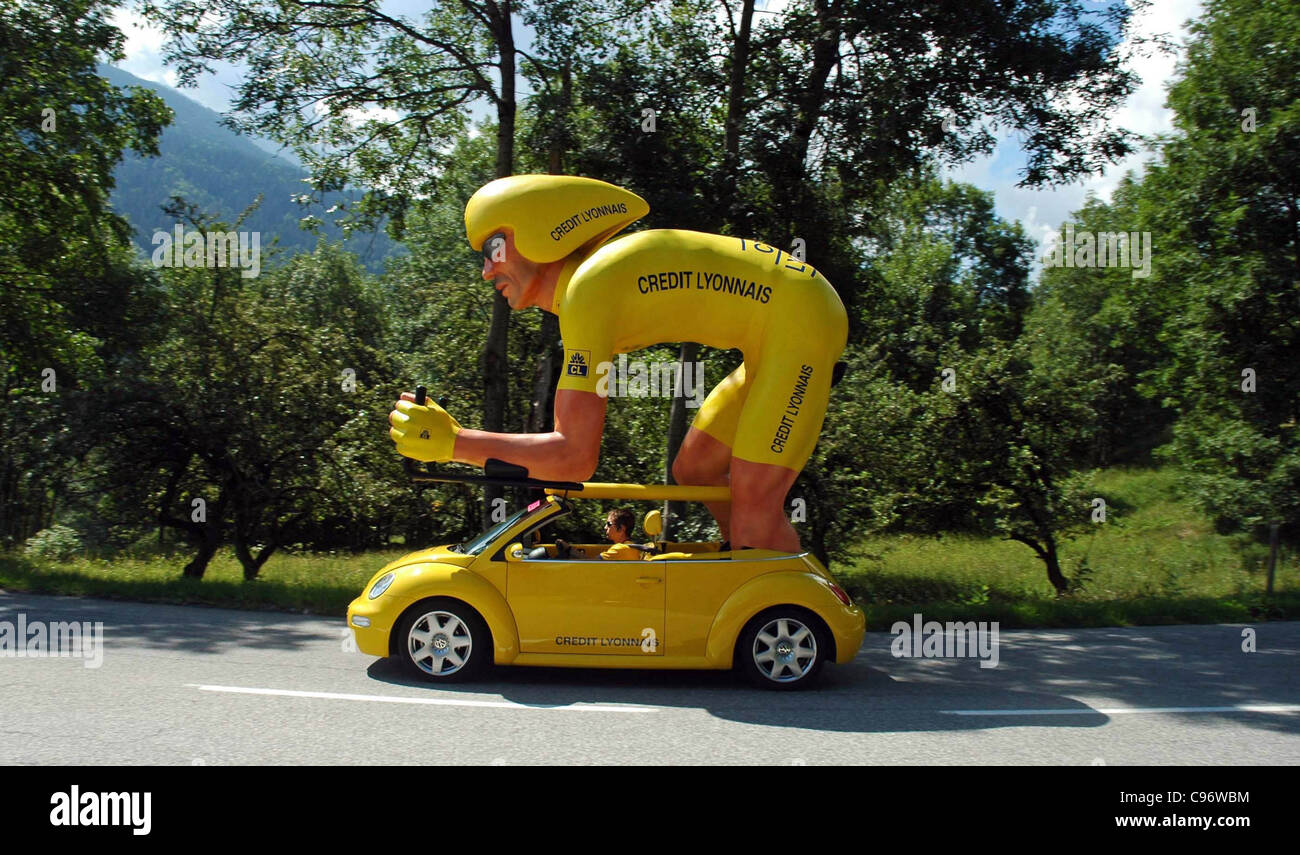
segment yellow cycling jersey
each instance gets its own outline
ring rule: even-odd
[[[640,560],[644,557],[644,553],[627,543],[615,543],[610,546],[610,548],[600,553],[600,557],[605,560]]]
[[[719,348],[738,348],[748,356],[757,357],[769,325],[799,324],[810,337],[827,333],[817,322],[826,314],[843,314],[843,307],[830,284],[811,266],[776,248],[747,239],[682,230],[652,230],[621,236],[605,244],[578,265],[566,282],[563,272],[556,290],[556,308],[565,350],[565,365],[559,388],[596,392],[598,374],[595,369],[613,356],[663,342],[693,341]]]
[[[800,468],[811,453],[822,424],[834,367],[847,341],[847,317],[842,303],[830,283],[815,269],[781,249],[747,239],[682,230],[650,230],[614,238],[584,259],[567,262],[557,283],[555,303],[564,349],[564,365],[557,389],[604,393],[600,378],[608,376],[613,356],[658,343],[692,341],[720,349],[739,348],[745,364],[712,392],[693,424],[726,444],[742,459]]]

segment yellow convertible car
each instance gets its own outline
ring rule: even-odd
[[[668,543],[656,539],[642,545],[642,560],[606,561],[598,555],[608,544],[564,544],[549,525],[586,499],[728,501],[726,487],[566,483],[545,488],[547,494],[467,543],[414,551],[379,570],[348,608],[347,621],[363,654],[395,658],[412,674],[437,682],[466,681],[493,664],[606,668],[741,670],[755,684],[772,689],[796,689],[811,685],[826,662],[847,663],[853,659],[865,635],[864,615],[815,556],[760,550],[719,551],[719,543]],[[652,539],[662,532],[658,510],[644,517],[643,529]]]

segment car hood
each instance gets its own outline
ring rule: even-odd
[[[432,562],[451,564],[462,567],[467,567],[474,561],[477,556],[469,555],[451,550],[449,546],[443,545],[413,552],[396,559],[381,570],[379,574],[414,564]]]

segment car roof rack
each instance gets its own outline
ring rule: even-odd
[[[731,502],[729,487],[710,487],[679,485],[649,485],[614,483],[585,482],[580,485],[580,490],[552,487],[546,488],[547,494],[570,498],[570,493],[576,493],[578,498],[605,499],[623,499],[641,501]]]
[[[441,471],[431,468],[429,464],[405,458],[404,466],[413,483],[459,483],[545,489],[550,488],[564,490],[582,490],[583,484],[579,482],[546,480],[530,478],[527,468],[493,458],[487,459],[481,475],[451,471]]]
[[[529,477],[527,468],[493,458],[486,460],[482,474],[434,470],[427,464],[408,459],[404,459],[404,466],[413,483],[458,483],[542,489],[548,494],[567,498],[574,494],[582,498],[609,499],[729,502],[731,498],[729,486],[652,485],[546,480]]]

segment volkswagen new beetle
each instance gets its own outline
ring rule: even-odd
[[[467,543],[432,548],[408,554],[379,570],[349,607],[347,621],[363,654],[397,659],[408,673],[440,683],[471,679],[489,665],[662,669],[738,669],[760,687],[797,690],[812,683],[826,662],[847,663],[854,658],[865,633],[865,616],[815,556],[751,549],[721,552],[717,542],[644,544],[642,560],[607,561],[598,556],[609,544],[557,545],[548,526],[586,499],[717,501],[726,488],[584,483],[554,490]],[[653,539],[662,531],[658,510],[646,514],[642,528]]]

